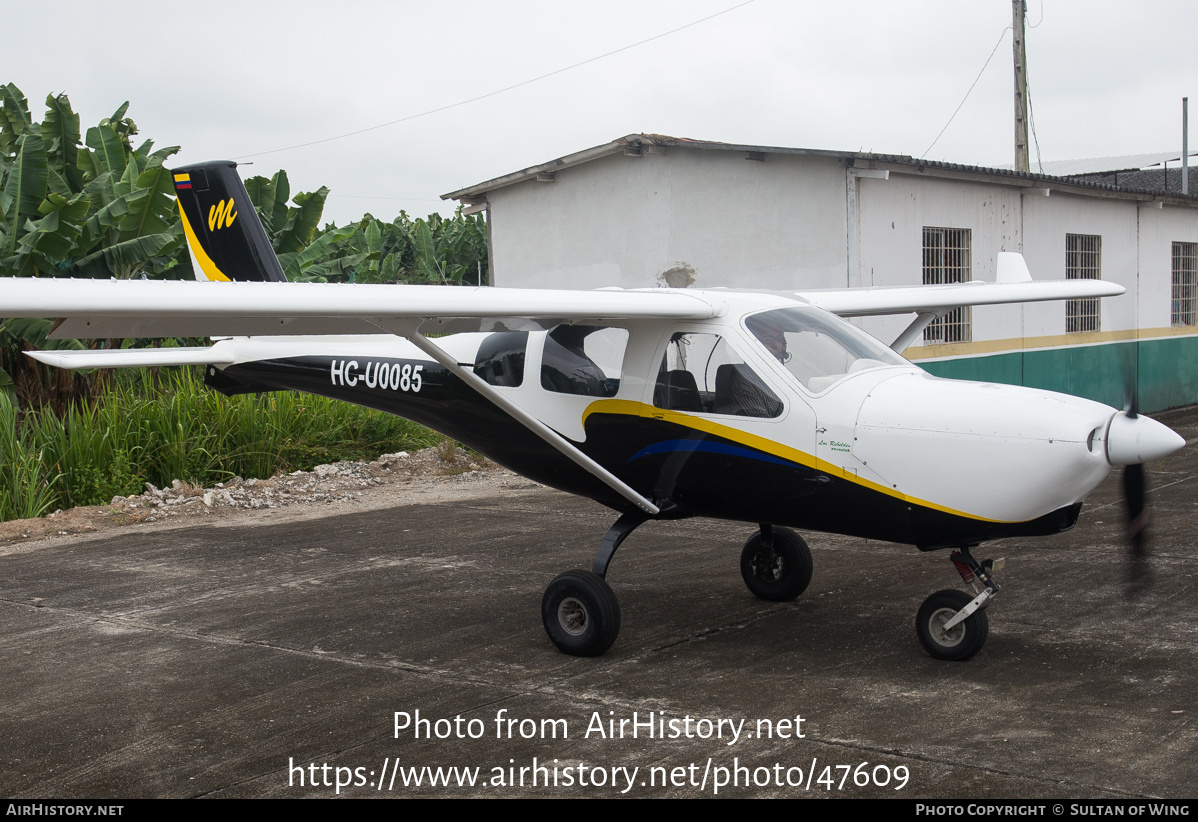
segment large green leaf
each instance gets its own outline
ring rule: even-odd
[[[271,180],[274,186],[274,201],[271,207],[271,222],[276,231],[282,228],[286,223],[289,211],[288,202],[291,198],[289,180],[285,170],[280,169]],[[268,207],[264,203],[263,208]]]
[[[77,192],[83,188],[83,176],[77,164],[80,135],[80,124],[79,115],[72,110],[68,96],[64,93],[57,95],[48,95],[46,99],[47,110],[40,128],[41,136],[48,144],[47,151],[50,167],[66,185],[71,193]]]
[[[275,201],[275,182],[262,176],[255,176],[246,180],[244,184],[251,201],[256,209],[268,235],[274,232],[273,217]]]
[[[92,150],[90,154],[95,176],[110,170],[117,179],[124,174],[127,163],[126,145],[115,129],[110,126],[102,125],[89,128],[86,134],[86,144]]]
[[[365,244],[367,251],[373,254],[377,254],[381,253],[382,247],[382,233],[378,221],[372,219],[367,226],[365,233]]]
[[[100,250],[79,260],[78,265],[79,269],[93,271],[98,259],[102,259],[113,276],[119,279],[129,279],[138,276],[156,258],[167,256],[181,247],[183,233],[171,231],[135,238],[104,247]]]
[[[17,149],[17,140],[26,133],[32,132],[36,133],[36,128],[33,123],[25,96],[14,84],[10,83],[0,87],[0,154],[13,155]]]
[[[401,254],[393,253],[384,258],[380,267],[380,282],[397,282],[399,269],[401,264]]]
[[[53,274],[58,271],[61,263],[86,251],[79,245],[90,202],[83,192],[69,200],[51,192],[38,210],[44,216],[38,221],[27,221],[25,234],[20,239],[19,254],[26,258],[18,265],[13,266],[15,274]]]
[[[329,250],[353,235],[354,227],[339,229],[335,228],[320,235],[309,245],[291,259],[285,271],[289,280],[299,280],[304,271],[327,254]]]
[[[418,219],[414,221],[413,230],[413,242],[416,260],[416,269],[415,273],[422,281],[431,282],[443,281],[442,267],[439,262],[430,224],[433,215],[430,215],[430,221]]]
[[[48,166],[45,145],[41,138],[32,133],[26,133],[17,140],[17,154],[3,189],[0,193],[0,208],[5,214],[7,244],[5,250],[9,255],[15,251],[18,236],[26,221],[39,216],[38,209],[47,192]]]
[[[130,209],[128,213],[118,225],[122,239],[162,233],[179,220],[174,209],[175,202],[173,198],[174,188],[170,172],[160,164],[143,172],[136,178],[134,191],[127,197]]]
[[[102,202],[107,199],[106,195],[112,195],[110,199],[90,216],[86,224],[86,231],[88,236],[98,240],[110,234],[118,234],[119,223],[131,212],[127,196],[116,196],[109,186],[97,186],[93,192],[89,185],[89,193],[94,193],[93,206],[98,201]]]
[[[253,177],[245,181],[245,185],[267,233],[271,238],[273,245],[278,245],[278,239],[288,229],[287,222],[290,210],[286,202],[290,199],[289,182],[285,171],[281,170],[270,179],[260,176]]]
[[[311,242],[321,219],[325,202],[329,193],[327,187],[322,187],[315,192],[300,193],[295,196],[294,201],[298,207],[289,214],[282,234],[276,238],[276,250],[280,252],[300,251]]]

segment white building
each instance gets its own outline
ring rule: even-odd
[[[933,325],[903,355],[940,375],[1047,387],[1122,405],[1124,373],[1135,363],[1143,411],[1198,403],[1198,197],[1164,190],[919,160],[903,156],[725,144],[637,134],[444,195],[489,213],[492,284],[505,286],[572,288],[674,286],[776,289],[908,285],[964,279],[993,280],[998,251],[1022,251],[1035,278],[1098,277],[1125,285],[1128,294],[1108,300],[984,307],[961,311]],[[906,327],[909,317],[863,319],[865,329],[889,343]]]

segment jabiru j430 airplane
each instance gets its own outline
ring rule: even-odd
[[[288,283],[232,162],[214,162],[172,172],[198,282],[11,280],[0,282],[0,315],[61,318],[52,337],[81,338],[207,336],[210,347],[36,352],[37,359],[65,368],[203,364],[209,386],[224,393],[303,390],[394,413],[436,429],[524,476],[610,507],[619,516],[602,540],[590,570],[567,571],[549,583],[542,600],[542,620],[551,641],[569,655],[600,655],[614,643],[620,627],[620,606],[605,577],[619,544],[644,521],[701,516],[757,524],[739,559],[749,591],[765,600],[791,600],[804,593],[814,572],[809,547],[791,528],[905,543],[926,551],[945,549],[972,592],[949,589],[930,595],[918,610],[915,627],[923,647],[937,659],[964,660],[981,650],[989,629],[984,607],[1000,588],[994,578],[1001,562],[974,559],[973,549],[991,539],[1053,534],[1074,526],[1086,496],[1117,466],[1135,466],[1171,454],[1185,443],[1173,430],[1134,412],[1044,390],[934,378],[898,355],[931,321],[958,306],[1117,296],[1124,288],[1101,280],[1033,281],[1020,254],[999,254],[997,282],[782,293],[676,289],[578,291],[391,285]],[[883,314],[916,314],[908,329],[887,346],[843,318]]]

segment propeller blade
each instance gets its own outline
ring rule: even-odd
[[[1136,360],[1136,347],[1133,345],[1128,347],[1123,369],[1124,397],[1125,397],[1124,410],[1128,418],[1135,419],[1138,415],[1138,364]]]
[[[1123,492],[1127,517],[1128,537],[1133,556],[1142,557],[1147,555],[1147,541],[1146,537],[1148,518],[1146,503],[1146,478],[1143,463],[1138,463],[1125,466],[1122,477]]]

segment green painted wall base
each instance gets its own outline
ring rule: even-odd
[[[1168,337],[1155,339],[1046,350],[1036,350],[917,363],[931,374],[947,378],[993,382],[1042,388],[1095,400],[1117,408],[1125,405],[1124,374],[1130,371],[1136,374],[1139,409],[1147,413],[1198,403],[1198,337]]]

